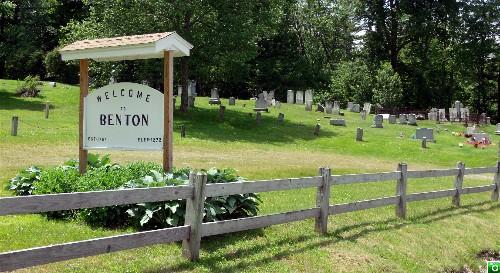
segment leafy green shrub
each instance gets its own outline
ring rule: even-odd
[[[163,173],[162,168],[158,163],[138,162],[122,166],[110,163],[109,155],[102,158],[94,157],[89,161],[91,166],[85,175],[80,176],[77,169],[78,162],[73,160],[66,162],[61,166],[44,170],[38,170],[39,177],[29,184],[31,190],[22,191],[24,195],[35,194],[47,194],[118,189],[158,187],[180,185],[185,185],[189,183],[190,168],[175,169],[170,173]],[[183,225],[186,206],[186,200],[172,200],[168,201],[134,204],[75,210],[44,213],[49,219],[78,219],[92,226],[105,227],[125,227],[129,226],[139,229],[155,229]],[[210,197],[205,199],[204,221],[213,221],[231,219],[257,215],[259,205],[261,201],[255,193],[215,197]],[[207,183],[221,183],[242,181],[234,169],[220,169],[212,168],[207,171]],[[36,173],[31,168],[23,172]],[[22,181],[22,177],[16,180]],[[10,189],[15,190],[20,187]]]
[[[8,189],[14,191],[16,195],[21,196],[32,195],[34,188],[34,183],[40,180],[40,174],[41,170],[36,166],[32,166],[27,169],[22,171],[13,178],[9,179]]]
[[[398,73],[393,70],[391,64],[385,61],[377,72],[375,85],[373,98],[375,103],[379,103],[385,108],[389,109],[394,110],[401,104],[403,97],[403,89],[401,79]]]
[[[16,90],[16,94],[17,96],[26,97],[36,97],[40,91],[39,86],[41,86],[43,82],[40,82],[40,80],[39,76],[34,76],[28,75],[24,80],[21,86]]]

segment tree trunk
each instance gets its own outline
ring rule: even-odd
[[[182,91],[181,100],[180,111],[183,112],[187,112],[188,108],[188,86],[189,74],[188,57],[182,57],[180,61],[181,69],[181,81]]]
[[[498,64],[497,69],[497,121],[495,122],[500,123],[500,64]]]
[[[398,18],[399,0],[390,0],[389,2],[390,12],[389,10],[390,16],[390,20],[389,35],[388,39],[390,59],[391,65],[394,71],[399,72],[398,61],[398,47],[397,43],[398,35]]]

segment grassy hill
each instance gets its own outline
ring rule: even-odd
[[[450,199],[417,202],[409,204],[409,219],[401,220],[394,218],[394,208],[390,207],[346,214],[329,218],[329,236],[320,236],[314,233],[314,221],[305,221],[202,240],[202,259],[194,264],[186,261],[180,256],[181,248],[179,243],[150,247],[47,265],[25,270],[31,272],[231,272],[238,271],[261,272],[435,272],[452,267],[457,268],[465,264],[475,267],[485,264],[475,258],[475,253],[485,248],[500,249],[499,213],[500,203],[489,203],[489,193],[464,196],[462,209],[452,208]],[[430,143],[428,149],[421,149],[420,142],[412,139],[416,127],[384,122],[384,129],[371,128],[373,115],[363,121],[357,113],[346,113],[347,127],[332,127],[322,113],[304,111],[304,106],[282,104],[281,109],[273,109],[263,115],[263,123],[256,125],[252,101],[237,101],[237,106],[227,106],[227,99],[222,99],[227,108],[224,122],[218,121],[218,107],[208,105],[208,98],[196,98],[196,108],[186,113],[174,112],[174,166],[190,166],[198,168],[231,167],[238,169],[240,174],[248,179],[261,179],[308,176],[315,175],[320,166],[330,166],[335,174],[395,170],[397,162],[407,162],[410,169],[439,168],[454,167],[457,161],[464,161],[467,167],[494,165],[497,158],[497,144],[480,150],[466,144],[461,149],[458,144],[466,140],[462,137],[453,136],[451,132],[464,130],[460,124],[437,124],[427,121],[419,121],[419,127],[436,128],[437,143]],[[50,166],[78,156],[78,87],[59,84],[54,88],[45,84],[39,98],[21,98],[14,96],[17,81],[0,80],[0,195],[6,196],[11,194],[3,189],[7,180],[19,170],[30,165]],[[0,251],[4,251],[98,237],[128,231],[92,229],[78,222],[60,222],[48,221],[37,215],[0,217]],[[263,193],[262,214],[267,214],[315,206],[315,193],[313,189]],[[395,182],[372,184],[367,183],[334,187],[331,194],[331,204],[394,195]],[[454,182],[452,177],[436,179],[413,179],[409,181],[409,192],[451,188]],[[113,161],[124,162],[143,160],[161,162],[161,152],[123,152],[109,152]],[[488,184],[492,178],[487,176],[477,176],[465,179],[464,186]],[[15,114],[20,120],[18,137],[10,136],[10,120]],[[356,127],[365,128],[365,142],[355,142]],[[49,119],[43,117],[43,105],[48,100],[52,106]],[[480,128],[489,133],[496,144],[499,139],[493,135],[494,125]],[[320,136],[313,136],[314,125],[319,121],[321,125]],[[180,138],[180,124],[187,127],[187,138]],[[285,122],[279,125],[276,121],[279,112],[285,113]]]

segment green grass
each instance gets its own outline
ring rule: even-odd
[[[408,220],[395,219],[393,207],[382,208],[350,213],[329,218],[329,235],[321,236],[314,232],[314,221],[310,220],[203,239],[200,261],[192,263],[182,259],[180,244],[168,244],[73,260],[22,270],[28,272],[328,272],[438,272],[450,267],[459,268],[466,263],[476,269],[485,263],[474,258],[478,251],[485,248],[500,249],[500,204],[489,202],[489,193],[463,196],[463,208],[452,208],[450,198],[412,203],[408,205]],[[372,116],[363,122],[358,114],[346,113],[347,127],[331,127],[322,113],[305,112],[303,106],[282,104],[282,109],[271,109],[270,113],[264,113],[262,125],[257,126],[252,114],[253,101],[237,101],[237,106],[227,106],[225,122],[219,122],[217,106],[208,106],[207,98],[196,98],[197,108],[185,114],[175,111],[174,116],[174,165],[207,168],[212,166],[237,168],[240,174],[248,179],[310,176],[317,174],[319,166],[330,166],[335,174],[396,170],[397,162],[407,162],[410,169],[447,168],[455,166],[457,161],[464,161],[467,167],[495,165],[497,144],[485,149],[475,149],[469,145],[459,148],[457,143],[466,142],[464,138],[453,136],[450,132],[464,129],[458,124],[441,124],[439,133],[434,134],[438,143],[431,143],[428,149],[422,149],[419,142],[411,139],[416,127],[384,124],[384,129],[370,128]],[[0,79],[0,195],[11,195],[4,188],[6,181],[19,170],[30,165],[50,166],[78,156],[78,87],[59,84],[55,89],[44,84],[40,98],[18,98],[13,95],[17,82]],[[0,251],[5,251],[125,233],[131,230],[110,230],[94,229],[77,222],[48,221],[38,215],[0,216]],[[262,193],[261,214],[266,214],[308,208],[315,205],[315,189]],[[383,182],[337,186],[331,189],[331,204],[395,195],[395,182]],[[416,192],[452,188],[453,177],[430,179],[410,179],[408,192]],[[114,161],[127,162],[138,160],[161,161],[160,152],[110,152]],[[489,176],[466,177],[464,186],[482,185],[492,183]],[[19,136],[10,137],[10,119],[14,114],[20,117]],[[356,127],[365,128],[365,142],[354,142]],[[43,118],[43,104],[48,100],[53,106],[48,120]],[[322,126],[320,136],[315,138],[313,130],[318,118]],[[286,122],[278,126],[276,119],[279,112],[284,112]],[[494,126],[480,128],[489,133],[497,143],[499,139],[493,134]],[[180,124],[187,126],[187,138],[180,138]],[[437,128],[435,123],[419,121],[419,126]]]

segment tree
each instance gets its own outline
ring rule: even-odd
[[[401,80],[398,74],[393,69],[391,64],[385,61],[380,67],[375,77],[375,82],[373,92],[373,101],[381,105],[385,108],[389,108],[394,111],[396,109],[400,106],[403,98],[403,92]]]

